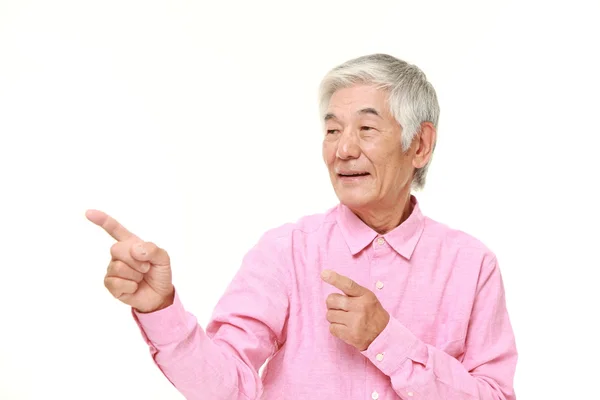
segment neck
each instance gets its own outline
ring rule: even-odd
[[[352,210],[364,223],[381,235],[388,233],[405,221],[411,214],[413,209],[410,199],[410,191],[391,204],[382,204],[375,207],[366,207],[363,209]]]

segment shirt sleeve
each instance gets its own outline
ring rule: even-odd
[[[263,388],[258,372],[263,363],[278,350],[285,340],[284,326],[289,314],[288,273],[277,249],[276,242],[265,235],[257,245],[245,256],[241,267],[216,306],[211,319],[205,330],[198,324],[196,317],[185,309],[176,291],[173,305],[155,312],[146,314],[131,311],[149,348],[155,363],[176,389],[188,399],[254,399],[259,398]]]
[[[391,379],[392,387],[402,400],[515,400],[513,382],[517,359],[517,351],[514,336],[505,303],[504,287],[499,269],[495,258],[485,264],[481,269],[465,344],[465,353],[461,361],[442,351],[420,340],[396,319],[392,318],[384,330],[362,354]]]

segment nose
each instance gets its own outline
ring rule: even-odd
[[[352,132],[346,131],[341,136],[337,148],[336,157],[342,160],[357,159],[360,155],[360,147],[357,140],[356,136]]]

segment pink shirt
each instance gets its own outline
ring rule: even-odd
[[[515,399],[513,381],[517,360],[515,340],[506,308],[502,278],[495,255],[475,238],[424,217],[414,196],[415,209],[407,220],[388,234],[380,235],[368,227],[345,206],[339,205],[323,214],[308,216],[293,224],[287,224],[267,232],[246,255],[240,269],[216,307],[210,323],[204,331],[193,315],[185,310],[177,293],[173,306],[150,314],[133,313],[157,365],[174,386],[188,399],[254,399],[283,400],[322,399],[509,400]],[[330,292],[342,293],[320,279],[322,269],[331,269],[350,278],[374,292],[391,317],[389,324],[365,352],[361,352],[330,334],[325,301]],[[257,370],[269,359],[261,378]]]

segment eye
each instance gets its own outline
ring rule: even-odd
[[[366,132],[374,130],[375,128],[368,126],[361,126],[361,131],[368,131]]]
[[[334,129],[328,129],[327,132],[328,136],[330,134],[334,134],[338,132],[340,130]]]

